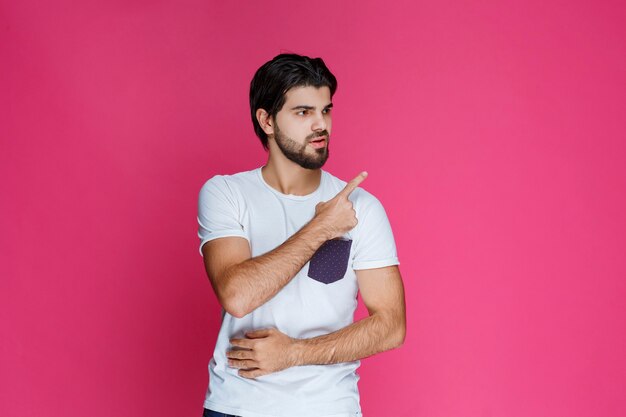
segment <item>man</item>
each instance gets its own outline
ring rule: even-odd
[[[210,381],[204,404],[204,416],[279,417],[352,417],[361,415],[356,371],[360,359],[402,345],[405,335],[405,310],[404,293],[393,234],[383,206],[374,196],[358,186],[368,174],[364,171],[347,183],[321,169],[328,157],[332,123],[331,100],[338,83],[321,59],[282,53],[258,69],[250,85],[251,116],[256,133],[269,155],[265,166],[232,175],[215,175],[204,184],[199,195],[198,213],[200,248],[207,274],[223,310],[223,319],[213,357],[209,364]],[[368,318],[353,323],[358,290],[369,312]]]

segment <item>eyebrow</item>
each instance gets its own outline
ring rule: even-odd
[[[313,106],[299,105],[289,109],[292,110],[302,109],[307,110],[314,110],[316,107]],[[333,106],[332,102],[324,107],[325,109],[332,108]]]

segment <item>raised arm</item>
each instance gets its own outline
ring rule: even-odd
[[[327,239],[325,231],[314,222],[310,222],[275,249],[262,255],[251,258],[248,241],[239,237],[228,237],[220,238],[207,242],[202,249],[205,267],[215,293],[220,303],[227,312],[236,317],[241,318],[269,300],[292,279],[314,253]]]
[[[280,246],[260,256],[252,257],[247,241],[240,237],[222,237],[207,242],[202,247],[205,269],[220,303],[227,312],[236,317],[243,317],[270,299],[288,283],[309,260],[315,252],[325,241],[342,235],[357,225],[356,214],[348,197],[366,177],[367,173],[363,172],[353,179],[333,199],[317,204],[314,218]]]

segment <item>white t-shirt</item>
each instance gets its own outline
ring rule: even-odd
[[[271,299],[244,317],[237,318],[223,311],[223,319],[213,356],[209,363],[209,382],[204,407],[220,412],[246,417],[353,417],[361,415],[356,371],[361,361],[325,365],[297,366],[253,379],[240,378],[237,369],[228,367],[226,355],[231,337],[244,338],[247,331],[273,327],[293,338],[310,338],[336,331],[353,323],[353,314],[357,306],[358,285],[355,270],[375,268],[399,264],[393,234],[383,206],[376,197],[359,187],[350,194],[358,221],[357,226],[340,239],[327,241],[303,267],[292,280]],[[314,217],[316,203],[331,200],[347,183],[322,169],[320,186],[313,193],[303,196],[282,194],[264,181],[260,168],[231,175],[216,175],[205,183],[199,192],[198,213],[200,252],[204,243],[220,237],[239,236],[248,240],[253,258],[262,255],[281,245]]]

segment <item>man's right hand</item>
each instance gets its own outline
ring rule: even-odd
[[[352,202],[348,198],[349,196],[367,176],[367,172],[363,171],[352,180],[346,184],[345,188],[338,193],[335,197],[330,200],[325,202],[321,202],[316,205],[316,212],[313,221],[317,223],[321,228],[327,232],[329,240],[340,237],[355,227],[358,222]]]

